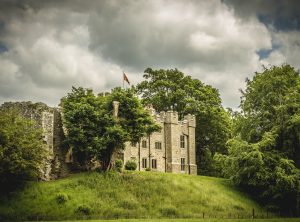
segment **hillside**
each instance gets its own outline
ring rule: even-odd
[[[148,172],[125,172],[121,174],[114,173],[104,174],[94,173],[82,173],[73,175],[67,178],[48,182],[35,182],[28,184],[23,191],[17,192],[7,199],[2,198],[0,202],[0,219],[17,218],[21,220],[53,220],[72,219],[85,217],[90,218],[159,218],[163,217],[198,218],[203,217],[203,213],[208,217],[250,217],[253,207],[258,214],[267,214],[258,205],[244,194],[236,190],[227,180],[209,177]]]

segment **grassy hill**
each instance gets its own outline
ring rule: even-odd
[[[33,182],[29,184],[21,191],[15,193],[8,198],[1,198],[0,203],[0,219],[16,218],[20,220],[57,220],[83,218],[81,217],[102,219],[109,218],[168,218],[172,217],[185,218],[202,218],[203,216],[213,218],[241,217],[250,218],[253,207],[256,213],[266,215],[265,211],[247,196],[236,189],[226,180],[217,178],[198,176],[159,173],[151,172],[125,172],[121,174],[115,173],[102,174],[94,172],[89,173],[82,173],[73,175],[67,178],[48,182]]]

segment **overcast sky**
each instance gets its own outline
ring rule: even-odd
[[[147,67],[168,69],[177,68],[186,74],[218,88],[225,107],[237,108],[240,101],[239,88],[244,88],[245,77],[252,77],[255,71],[260,71],[263,65],[267,66],[288,63],[299,69],[300,65],[300,0],[263,0],[239,1],[201,0],[189,1],[185,0],[175,1],[152,0],[146,1],[115,0],[99,1],[94,0],[44,1],[26,1],[0,0],[0,104],[6,101],[40,101],[56,107],[61,97],[71,90],[72,85],[93,88],[96,92],[107,91],[114,87],[122,85],[122,69],[126,72],[130,81],[135,84],[142,80],[143,72]]]

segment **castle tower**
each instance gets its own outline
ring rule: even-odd
[[[187,151],[188,163],[187,161],[188,167],[188,173],[196,175],[197,174],[196,157],[195,137],[196,119],[194,115],[189,114],[185,116],[184,119],[187,123],[187,136],[188,134],[187,141]]]
[[[144,171],[148,168],[154,171],[174,173],[197,174],[195,148],[195,116],[191,115],[186,115],[183,121],[178,121],[178,113],[175,111],[171,111],[156,113],[152,107],[147,107],[150,113],[158,124],[163,128],[159,132],[154,132],[150,135],[145,135],[138,144],[134,144],[126,143],[126,148],[124,152],[124,160],[125,164],[129,160],[135,160],[138,164],[138,170]]]
[[[166,164],[167,164],[166,168],[166,172],[180,172],[180,151],[179,142],[178,138],[180,137],[180,133],[178,129],[178,113],[175,111],[167,111],[166,113],[164,126],[165,130],[164,131],[165,135],[166,151]]]

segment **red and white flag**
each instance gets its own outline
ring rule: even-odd
[[[126,74],[125,73],[124,71],[123,73],[123,81],[126,81],[130,86],[130,83]]]

